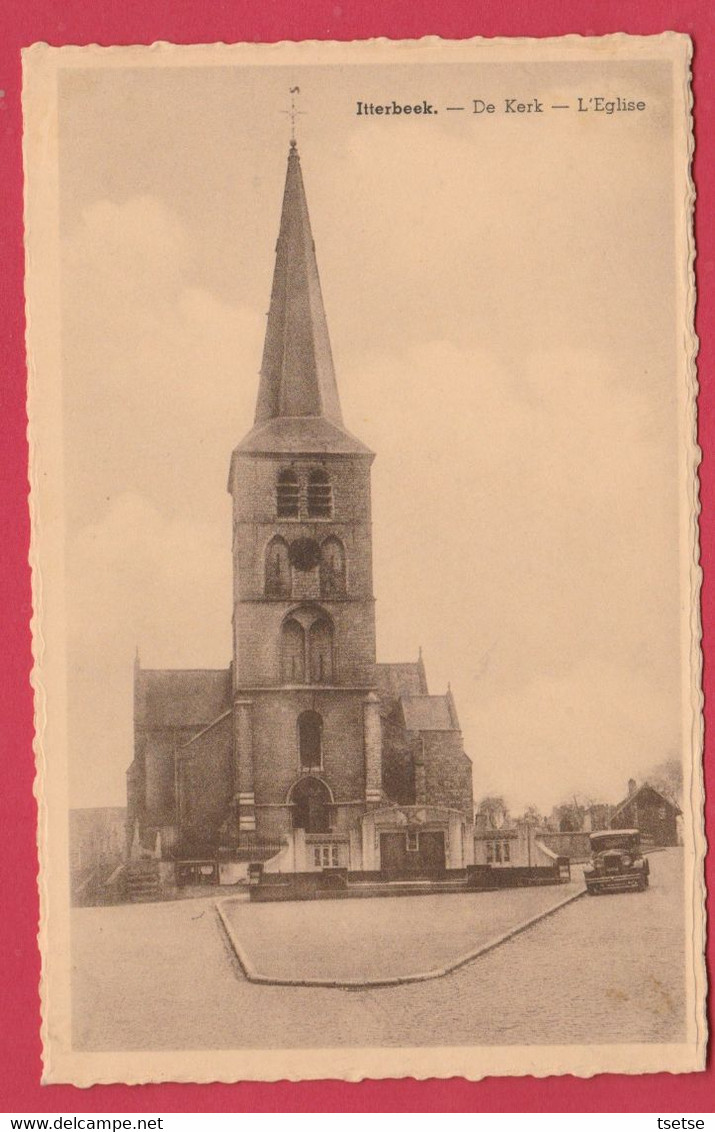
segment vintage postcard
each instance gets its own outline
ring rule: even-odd
[[[689,38],[670,33],[655,37],[124,47],[31,47],[24,53],[27,291],[44,1064],[45,1082],[117,1082],[682,1072],[702,1069],[706,1058],[701,685]]]

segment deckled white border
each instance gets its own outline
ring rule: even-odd
[[[37,776],[40,918],[42,1030],[46,1082],[70,1082],[82,1086],[108,1082],[277,1080],[334,1077],[352,1081],[405,1075],[420,1078],[459,1075],[475,1080],[488,1075],[569,1073],[587,1077],[600,1072],[684,1072],[704,1068],[706,1038],[704,945],[705,937],[703,735],[701,676],[700,572],[697,519],[699,511],[696,394],[696,360],[692,156],[692,96],[689,83],[690,38],[672,33],[651,37],[633,37],[619,33],[595,39],[574,35],[560,38],[391,41],[385,38],[351,43],[308,41],[297,43],[177,46],[165,42],[127,47],[34,45],[23,51],[25,138],[28,397],[32,533],[30,551],[33,585],[33,639]],[[616,58],[670,58],[687,86],[674,89],[676,107],[682,101],[685,113],[675,125],[676,201],[685,194],[682,214],[675,218],[685,245],[679,325],[686,357],[687,406],[680,399],[684,492],[682,541],[687,551],[690,618],[683,620],[684,689],[691,711],[685,737],[693,756],[687,793],[692,809],[685,848],[692,867],[684,898],[692,942],[692,1037],[685,1045],[646,1045],[320,1050],[188,1051],[87,1054],[72,1051],[70,1035],[68,850],[66,820],[52,826],[49,793],[54,809],[66,811],[66,768],[57,764],[57,752],[65,750],[64,657],[46,650],[46,639],[64,640],[63,591],[62,468],[47,457],[52,445],[61,446],[60,380],[53,368],[52,346],[59,344],[56,116],[56,73],[62,67],[253,65],[288,66],[402,61],[407,53],[421,62],[524,60],[526,48],[539,61],[592,58],[594,49]]]

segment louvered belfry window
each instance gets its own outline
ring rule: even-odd
[[[299,517],[300,501],[300,488],[297,474],[292,469],[286,469],[279,473],[277,485],[277,517]]]
[[[327,518],[332,516],[333,506],[332,489],[327,472],[323,468],[311,470],[309,477],[307,493],[308,514],[310,517]]]

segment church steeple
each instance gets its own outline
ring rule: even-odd
[[[255,418],[256,425],[278,417],[323,417],[342,428],[342,416],[299,157],[295,141],[291,141],[288,162],[270,305]]]
[[[297,147],[291,141],[255,424],[233,452],[228,487],[233,498],[234,618],[234,688],[369,688],[374,684],[375,622],[372,570],[370,475],[373,453],[345,429],[342,418]],[[304,710],[320,711],[311,700]]]
[[[261,370],[254,425],[234,451],[234,457],[241,453],[272,454],[331,454],[372,456],[370,450],[344,427],[299,156],[296,143],[292,138],[290,145],[274,273]]]

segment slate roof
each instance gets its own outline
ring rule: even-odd
[[[267,322],[254,426],[234,451],[234,458],[240,454],[293,455],[305,454],[362,455],[373,458],[373,453],[344,427],[299,156],[294,140],[290,145],[270,304]]]
[[[411,663],[379,663],[375,666],[377,689],[378,694],[382,700],[397,700],[404,695],[418,695],[427,693],[427,686],[422,663],[420,661]]]
[[[403,695],[400,700],[405,728],[410,731],[446,731],[459,730],[452,714],[448,695]]]
[[[237,454],[249,453],[274,454],[319,454],[323,453],[374,456],[370,449],[345,429],[336,425],[325,417],[315,416],[290,417],[281,416],[267,421],[258,422],[233,451]]]
[[[257,424],[276,417],[323,416],[342,428],[342,416],[308,210],[296,141],[291,141],[289,153],[270,304],[268,316],[255,420]]]
[[[681,815],[682,811],[673,801],[664,795],[649,783],[645,781],[641,786],[617,805],[611,817],[611,822],[618,816],[644,792],[649,792],[654,795],[664,804],[674,810],[676,815]]]
[[[230,669],[212,670],[168,670],[138,669],[135,678],[135,721],[138,725],[150,728],[163,728],[206,727],[232,706]]]

